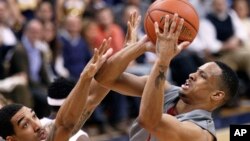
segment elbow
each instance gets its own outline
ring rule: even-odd
[[[88,98],[86,106],[86,111],[94,111],[96,108],[100,103],[100,102],[97,103],[96,101],[91,98]]]
[[[162,116],[158,115],[153,115],[152,113],[144,114],[140,112],[137,120],[138,120],[139,125],[143,128],[147,129],[149,131],[154,131],[160,123]]]
[[[59,127],[65,131],[69,132],[73,131],[75,124],[75,122],[70,122],[69,123],[70,119],[66,120],[67,121],[63,120],[56,120],[56,122],[55,123],[57,127]]]
[[[111,87],[112,83],[116,80],[110,79],[112,78],[108,75],[107,74],[109,73],[105,73],[99,72],[94,76],[94,78],[100,85],[104,87],[109,87],[107,88]]]
[[[138,117],[137,122],[138,120],[139,125],[143,128],[148,130],[149,131],[153,130],[155,127],[155,125],[150,121],[153,121],[149,118],[146,118],[146,117],[140,114]]]

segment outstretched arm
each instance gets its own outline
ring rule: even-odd
[[[84,108],[83,113],[82,113],[78,122],[75,126],[73,131],[72,134],[74,134],[80,130],[87,120],[91,115],[96,108],[108,93],[110,90],[101,86],[98,82],[95,81],[95,79],[92,79],[92,81],[90,85],[90,90],[89,94],[87,98],[86,106]]]
[[[127,67],[131,61],[135,59],[142,54],[148,50],[146,46],[145,46],[147,39],[146,35],[142,40],[138,41],[137,40],[137,29],[140,23],[140,16],[138,16],[135,12],[131,14],[130,19],[128,23],[128,29],[125,41],[125,48],[119,51],[107,60],[98,73],[95,77],[96,80],[104,86],[127,95],[137,96],[141,96],[147,78],[145,77],[140,77],[130,74],[124,72]]]
[[[93,77],[96,73],[100,67],[112,53],[112,49],[108,49],[110,42],[110,38],[107,42],[105,39],[101,46],[99,49],[95,49],[94,55],[90,61],[86,66],[81,74],[81,75],[76,85],[68,97],[63,104],[58,112],[55,122],[55,126],[52,135],[53,140],[57,140],[64,141],[68,140],[71,135],[73,131],[73,130],[77,128],[76,125],[80,125],[82,121],[82,116],[86,116],[83,114],[85,109],[88,95],[90,91],[90,87],[91,81]]]

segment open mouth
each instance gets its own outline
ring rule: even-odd
[[[191,85],[190,81],[188,80],[186,80],[186,83],[181,85],[182,89],[185,89],[183,90],[188,89],[189,89]]]
[[[40,131],[38,136],[41,141],[48,139],[47,138],[47,134],[44,129],[43,131],[42,129],[41,133]]]

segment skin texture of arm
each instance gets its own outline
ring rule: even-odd
[[[101,68],[95,77],[95,78],[98,82],[104,86],[116,91],[117,91],[123,94],[131,96],[141,96],[146,82],[147,78],[146,76],[140,77],[124,72],[127,67],[131,61],[135,59],[139,56],[145,52],[149,50],[146,46],[147,38],[146,36],[137,42],[137,37],[136,33],[138,27],[140,23],[140,17],[136,13],[132,13],[129,20],[128,25],[128,29],[125,40],[125,48],[119,51],[107,60],[103,66]]]
[[[95,109],[100,103],[108,93],[109,91],[109,89],[107,89],[98,84],[93,78],[92,81],[90,85],[90,89],[89,94],[87,98],[86,105],[84,108],[83,113],[82,113],[78,122],[78,124],[76,124],[73,131],[72,130],[72,134],[74,134],[80,130],[81,128],[87,120],[91,115]]]
[[[160,34],[159,30],[158,23],[155,23],[155,29],[157,37],[156,49],[157,55],[157,59],[152,69],[144,89],[142,98],[138,120],[141,126],[147,130],[153,135],[160,141],[170,140],[179,141],[193,140],[198,141],[206,141],[211,140],[211,136],[209,133],[193,123],[187,121],[185,122],[180,122],[173,116],[163,113],[164,91],[170,87],[170,85],[166,84],[165,75],[171,61],[175,56],[181,52],[181,50],[189,45],[189,42],[184,42],[177,46],[177,42],[183,25],[183,19],[181,19],[178,25],[177,24],[178,15],[175,13],[172,24],[168,15],[165,18],[164,32]],[[177,26],[177,30],[175,32],[176,26]]]
[[[52,141],[56,141],[58,140],[63,141],[67,141],[73,132],[78,129],[89,115],[89,112],[86,112],[86,107],[87,103],[88,95],[90,91],[90,87],[93,77],[100,67],[112,53],[112,49],[108,49],[111,40],[109,39],[107,42],[105,39],[99,50],[95,48],[95,52],[93,57],[84,69],[76,85],[64,103],[61,107],[59,111],[55,120],[55,125],[51,133],[50,134],[50,140]]]

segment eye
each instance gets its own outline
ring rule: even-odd
[[[36,119],[37,117],[38,116],[34,113],[32,117],[32,118]]]
[[[205,73],[201,71],[199,71],[199,75],[204,79],[206,79],[207,78]]]
[[[22,128],[24,129],[28,127],[29,125],[29,123],[27,122],[23,124]]]

